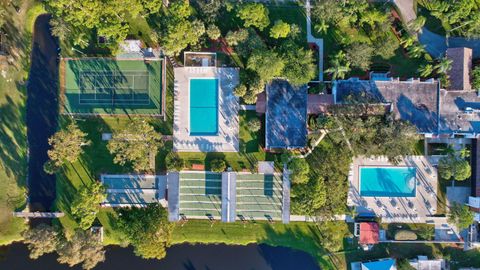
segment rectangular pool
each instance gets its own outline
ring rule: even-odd
[[[360,167],[359,169],[360,195],[366,197],[416,197],[416,167]]]
[[[214,78],[203,78],[201,79],[190,79],[190,83],[189,87],[190,91],[190,135],[200,135],[198,136],[207,135],[216,135],[218,132],[218,79]]]

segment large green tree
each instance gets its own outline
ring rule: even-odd
[[[450,207],[448,217],[448,221],[451,223],[455,224],[459,230],[462,230],[468,228],[474,221],[474,213],[470,210],[469,206],[460,204],[458,203],[453,203]]]
[[[282,72],[282,76],[286,78],[291,84],[299,86],[306,84],[315,78],[317,65],[316,67],[313,51],[307,50],[299,46],[293,42],[288,41],[284,43],[280,48],[281,54],[285,62],[285,65]]]
[[[82,264],[82,268],[86,270],[93,269],[99,262],[103,262],[105,259],[105,251],[103,248],[103,244],[99,241],[99,237],[90,232],[91,231],[76,230],[73,236],[68,240],[62,240],[59,244],[57,248],[57,252],[59,256],[57,260],[61,263],[67,264],[71,267],[75,265]]]
[[[285,66],[284,59],[277,54],[277,53],[272,50],[259,50],[253,52],[251,56],[248,58],[247,67],[249,69],[256,72],[261,80],[267,82],[271,81],[274,77],[280,76]]]
[[[462,181],[468,179],[471,175],[471,167],[468,161],[461,157],[454,154],[455,153],[451,153],[444,157],[439,160],[438,169],[440,175],[443,179],[448,180],[453,179],[458,181]]]
[[[283,38],[287,37],[290,33],[291,28],[289,24],[281,20],[277,20],[279,21],[276,21],[270,30],[270,37],[274,38],[275,39]]]
[[[352,67],[358,68],[362,70],[368,70],[372,62],[372,58],[374,53],[374,48],[370,45],[366,43],[355,42],[346,47],[345,54],[346,60],[350,63]]]
[[[288,165],[288,169],[292,172],[291,173],[290,177],[293,184],[303,184],[307,182],[308,180],[308,175],[310,171],[310,169],[309,165],[305,159],[301,158],[293,158]]]
[[[99,209],[100,203],[104,201],[106,197],[105,191],[105,187],[99,182],[94,182],[87,186],[83,186],[80,190],[75,196],[75,198],[71,205],[71,213],[79,223],[80,228],[84,230],[89,229],[92,225],[95,219]]]
[[[162,144],[161,138],[161,134],[156,131],[146,120],[137,119],[133,119],[124,129],[113,133],[112,138],[107,145],[110,152],[115,155],[114,162],[123,165],[131,163],[135,171],[146,171],[150,170],[150,160],[157,153],[158,149]]]
[[[119,0],[111,0],[107,1],[97,0],[87,0],[83,1],[69,0],[48,0],[46,3],[49,10],[53,13],[55,18],[61,18],[65,24],[69,26],[70,30],[83,29],[96,29],[97,33],[115,42],[120,42],[126,38],[129,30],[128,22],[130,18],[134,18],[140,15],[146,15],[157,12],[162,5],[162,0],[154,0],[150,1],[144,0],[133,0],[129,1]],[[71,31],[78,35],[82,31]]]
[[[121,213],[118,224],[120,229],[125,235],[133,246],[135,254],[147,259],[162,259],[166,254],[166,248],[170,246],[171,235],[174,225],[168,222],[168,213],[164,208],[157,204],[151,204],[144,208],[139,208],[121,209],[120,212]]]
[[[66,128],[59,131],[54,134],[48,141],[51,148],[47,153],[50,160],[45,164],[44,168],[47,173],[54,173],[62,166],[67,162],[71,163],[76,161],[80,156],[83,152],[82,147],[91,143],[86,138],[87,134],[81,131],[76,124],[72,121]]]
[[[36,259],[45,254],[51,253],[55,251],[59,240],[59,235],[56,229],[53,227],[43,223],[42,223],[37,226],[29,229],[23,233],[23,241],[27,244],[30,251],[30,255],[29,255],[31,259]]]
[[[263,4],[259,3],[248,3],[240,5],[237,12],[237,16],[244,21],[244,26],[247,27],[253,26],[259,28],[257,29],[262,30],[267,27],[270,23],[269,16],[268,18],[269,13],[267,8]]]

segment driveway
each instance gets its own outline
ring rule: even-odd
[[[50,16],[45,14],[38,17],[35,23],[34,30],[34,39],[31,57],[31,68],[27,88],[27,132],[29,148],[28,173],[28,187],[30,211],[49,211],[55,199],[55,176],[46,174],[43,170],[43,164],[48,160],[47,151],[49,148],[48,139],[55,131],[57,127],[58,107],[57,80],[58,76],[57,72],[58,68],[57,59],[57,42],[50,32],[49,20]]]

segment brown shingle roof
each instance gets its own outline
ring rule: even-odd
[[[446,57],[453,61],[451,70],[448,73],[450,80],[450,86],[448,90],[471,90],[470,77],[470,72],[472,68],[472,49],[464,47],[458,48],[448,48],[446,51]]]

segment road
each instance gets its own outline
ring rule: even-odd
[[[28,81],[27,90],[27,132],[29,148],[28,173],[28,190],[30,211],[49,211],[55,198],[55,176],[46,174],[43,170],[43,164],[48,160],[47,151],[49,148],[48,139],[55,131],[57,127],[58,107],[58,95],[57,85],[58,71],[57,54],[58,42],[51,36],[49,24],[50,15],[42,15],[37,18],[34,28],[33,46],[31,56],[31,68]]]

